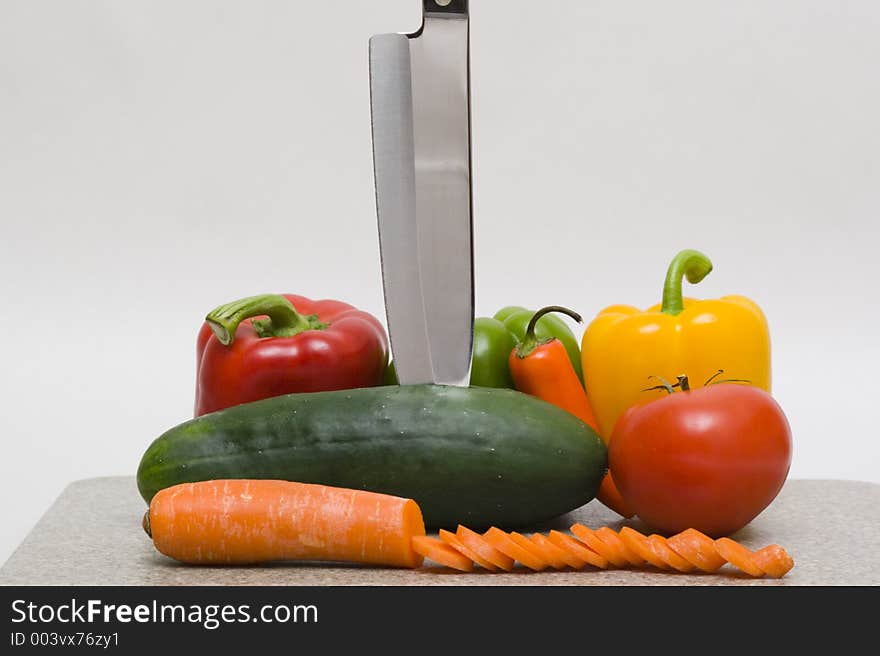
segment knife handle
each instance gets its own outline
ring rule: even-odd
[[[425,14],[468,14],[468,0],[423,0],[423,8]]]

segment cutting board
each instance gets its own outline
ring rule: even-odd
[[[773,543],[783,545],[796,561],[793,570],[781,580],[749,578],[726,566],[716,574],[676,574],[649,570],[571,571],[535,573],[519,569],[511,574],[457,573],[438,567],[404,570],[333,564],[285,563],[268,566],[200,568],[178,564],[158,553],[140,527],[146,505],[138,494],[133,477],[106,477],[71,482],[0,570],[0,585],[176,585],[261,585],[326,586],[439,585],[448,586],[501,585],[573,586],[582,585],[880,585],[880,485],[866,482],[821,480],[790,480],[770,507],[734,537],[753,549]],[[639,521],[617,521],[621,518],[594,501],[571,513],[534,529],[566,529],[576,521],[591,527],[630,525],[640,530],[647,530]]]

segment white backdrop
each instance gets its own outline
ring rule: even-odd
[[[0,0],[0,265],[2,299],[0,454],[0,563],[69,481],[86,477],[134,473],[142,451],[153,438],[192,413],[195,333],[205,312],[221,302],[271,290],[348,300],[384,318],[372,184],[366,42],[372,33],[413,29],[420,19],[419,1],[287,0]],[[566,304],[589,316],[610,303],[656,303],[669,258],[682,247],[701,248],[717,267],[693,295],[746,294],[762,304],[772,326],[775,394],[788,413],[796,437],[792,476],[880,480],[876,402],[880,208],[880,4],[871,0],[630,0],[471,0],[477,311],[486,315],[505,304]]]

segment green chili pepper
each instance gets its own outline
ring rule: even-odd
[[[506,388],[514,389],[514,385],[509,368],[508,362],[511,353],[517,344],[516,338],[508,330],[502,322],[492,318],[483,317],[475,319],[474,326],[474,339],[471,376],[470,381],[471,386]]]

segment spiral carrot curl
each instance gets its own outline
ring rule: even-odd
[[[571,526],[571,536],[554,530],[547,536],[537,533],[527,537],[515,532],[508,533],[493,527],[482,535],[460,525],[455,534],[443,530],[440,538],[422,536],[413,539],[412,549],[426,558],[461,571],[473,571],[467,564],[475,563],[488,571],[511,571],[516,562],[533,571],[594,568],[599,569],[635,567],[684,572],[717,572],[727,563],[751,576],[780,578],[793,568],[794,561],[782,547],[772,544],[755,552],[727,537],[715,540],[692,528],[668,538],[657,535],[647,536],[627,526],[616,532],[607,526],[594,530],[580,524]]]

